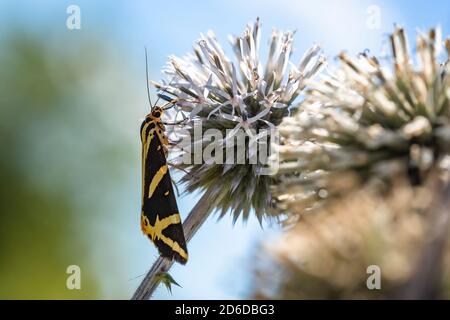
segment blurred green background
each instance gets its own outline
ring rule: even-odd
[[[0,212],[0,298],[101,298],[98,277],[94,276],[96,267],[90,248],[95,234],[97,243],[107,246],[113,235],[103,230],[116,218],[113,214],[109,215],[107,208],[113,206],[113,187],[127,179],[124,168],[131,161],[135,161],[129,139],[124,135],[121,123],[109,115],[119,109],[117,97],[112,97],[109,92],[112,87],[121,87],[126,93],[126,84],[121,84],[121,77],[127,73],[115,65],[113,55],[107,53],[105,46],[89,39],[84,39],[75,46],[61,46],[33,33],[15,29],[2,39],[0,84],[0,138],[2,149],[0,160]],[[72,264],[79,265],[82,271],[82,290],[67,290],[65,269]],[[108,267],[108,273],[116,271],[113,264]]]

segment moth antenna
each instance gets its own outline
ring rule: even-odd
[[[149,83],[148,60],[147,48],[145,46],[145,52],[146,70],[146,81],[147,91],[148,99],[150,104],[150,108],[153,109],[153,106],[150,95]]]
[[[167,86],[168,87],[172,84],[175,79],[175,75],[170,81]],[[158,98],[155,103],[155,105],[158,103],[161,98],[161,96],[162,95],[158,94]],[[171,93],[166,90],[164,90],[158,89],[161,90],[162,92]],[[171,100],[173,101],[176,99]]]

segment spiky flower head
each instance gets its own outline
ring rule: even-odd
[[[271,177],[263,172],[268,164],[250,160],[260,151],[259,147],[267,148],[273,138],[273,131],[287,114],[292,104],[305,87],[305,80],[311,78],[320,68],[324,62],[319,46],[313,46],[304,56],[298,65],[294,65],[290,60],[293,49],[293,32],[281,32],[274,30],[270,40],[267,62],[262,64],[260,58],[260,23],[257,19],[254,24],[248,25],[242,37],[229,37],[235,57],[234,60],[226,55],[213,32],[209,32],[195,43],[193,53],[182,58],[171,56],[165,71],[168,81],[155,85],[170,96],[162,95],[167,101],[176,98],[175,119],[184,119],[182,124],[174,127],[174,134],[179,140],[178,145],[183,153],[177,157],[180,166],[190,172],[181,179],[187,184],[186,191],[207,190],[211,195],[211,201],[215,201],[216,207],[224,214],[231,208],[235,221],[242,212],[244,220],[248,217],[250,210],[254,209],[259,220],[263,217],[270,202],[269,184]],[[196,147],[203,151],[210,150],[214,145],[212,154],[214,161],[196,160]],[[239,134],[244,134],[243,145],[235,144]],[[194,155],[187,162],[183,156],[193,151]],[[220,137],[208,133],[214,128]],[[228,156],[231,149],[235,151],[234,155]],[[201,130],[200,134],[196,134],[196,130]],[[189,142],[184,144],[187,137]]]
[[[433,168],[439,167],[448,172],[449,167],[450,137],[450,66],[448,59],[450,52],[450,40],[445,40],[445,55],[439,29],[431,29],[428,34],[418,34],[417,39],[415,63],[410,53],[405,31],[398,27],[390,37],[392,55],[386,64],[375,58],[363,53],[353,58],[344,52],[339,55],[340,65],[312,85],[295,116],[286,118],[280,129],[283,144],[280,148],[281,170],[280,182],[274,191],[279,201],[280,210],[284,210],[295,203],[303,203],[307,207],[330,194],[328,186],[336,183],[332,181],[339,172],[351,170],[364,179],[372,177],[387,178],[394,176],[400,171],[407,172],[412,184],[420,184]]]

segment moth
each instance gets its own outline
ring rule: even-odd
[[[148,90],[148,97],[150,102],[151,112],[146,117],[141,126],[140,131],[142,146],[142,198],[141,221],[141,228],[143,232],[157,247],[161,256],[170,260],[174,260],[182,264],[186,263],[188,259],[188,255],[184,233],[171,179],[170,173],[168,168],[167,157],[169,141],[165,133],[165,127],[161,118],[166,106],[173,104],[173,101],[161,107],[151,104],[150,95]],[[147,90],[148,88],[148,71],[147,73]]]

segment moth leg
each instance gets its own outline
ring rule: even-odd
[[[168,157],[169,153],[169,151],[166,145],[163,144],[162,146],[163,150],[164,153],[166,158]]]
[[[197,177],[191,173],[189,172],[185,169],[176,164],[175,164],[168,162],[167,163],[168,165],[172,167],[181,171],[182,171],[188,175],[192,178],[197,179]]]
[[[171,177],[172,184],[174,187],[178,198],[179,196],[180,198],[180,193],[179,189],[175,180]]]
[[[187,119],[182,119],[184,120],[180,120],[176,122],[171,123],[165,122],[163,122],[164,125],[168,125],[169,126],[173,125],[177,125],[181,124],[186,123]]]
[[[164,110],[166,110],[169,108],[165,108],[170,105],[175,105],[176,103],[179,99],[180,98],[175,98],[170,101],[166,103],[162,106],[160,108]]]

